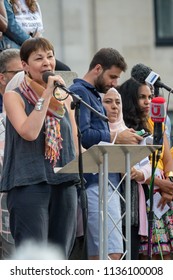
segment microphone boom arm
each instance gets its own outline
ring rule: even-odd
[[[163,83],[159,81],[158,80],[155,84],[156,87],[163,88],[168,91],[168,92],[173,93],[173,89]]]
[[[81,103],[84,105],[90,110],[94,113],[99,117],[105,121],[108,122],[108,118],[104,115],[100,113],[96,110],[93,108],[88,104],[84,101],[83,102],[82,98],[69,90],[63,85],[56,82],[55,84],[55,88],[58,87],[65,91],[67,93],[72,96],[74,103],[80,102]]]

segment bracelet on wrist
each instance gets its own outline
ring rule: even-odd
[[[167,177],[173,177],[173,171],[169,171],[165,173],[165,177],[169,178]]]
[[[172,177],[168,177],[171,182],[173,182],[173,177],[171,176]]]
[[[173,171],[169,171],[165,173],[165,176],[167,179],[168,177],[170,181],[173,182]]]
[[[37,111],[41,111],[43,107],[44,99],[45,98],[39,98],[36,104],[35,105],[35,110]]]

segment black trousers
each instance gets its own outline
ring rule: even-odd
[[[7,206],[10,213],[10,229],[15,242],[16,247],[20,245],[27,240],[33,240],[53,243],[61,247],[61,249],[67,260],[69,256],[75,240],[77,221],[77,192],[76,187],[71,181],[60,185],[54,186],[43,183],[28,186],[16,187],[8,193],[7,202]]]

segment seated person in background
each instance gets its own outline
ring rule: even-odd
[[[43,23],[41,11],[38,1],[34,0],[10,0],[16,20],[23,30],[32,37],[38,37],[42,35],[44,30],[43,25]]]
[[[10,2],[12,6],[16,21],[21,27],[25,33],[32,37],[38,37],[43,35],[44,29],[42,15],[40,7],[38,1],[34,0],[10,0]],[[56,71],[71,71],[70,67],[65,64],[62,62],[56,59],[56,63],[55,68]]]
[[[17,48],[19,49],[23,42],[30,37],[21,27],[16,20],[13,12],[12,7],[8,0],[0,0],[0,10],[1,18],[3,18],[4,25],[1,24],[0,27],[0,31],[4,33],[3,34],[1,37],[0,44],[0,49],[1,51],[8,48]],[[2,21],[1,19],[0,24]]]

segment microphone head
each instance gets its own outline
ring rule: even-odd
[[[157,81],[159,78],[159,74],[158,74],[153,71],[151,71],[151,72],[145,80],[146,84],[151,87],[151,86],[155,86],[154,85]]]
[[[48,80],[48,77],[51,76],[55,76],[55,74],[54,73],[50,71],[47,71],[43,73],[42,77],[43,81],[47,84]]]
[[[153,98],[151,102],[150,111],[151,118],[153,122],[160,123],[164,122],[166,115],[166,101],[163,97],[159,96],[154,98]]]
[[[140,83],[145,84],[145,80],[151,72],[152,70],[151,68],[141,63],[137,64],[132,67],[131,73],[131,77],[132,77],[137,81]]]

